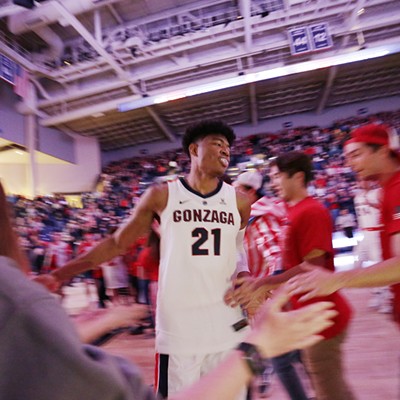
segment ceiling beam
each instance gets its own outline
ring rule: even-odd
[[[329,69],[329,70],[328,76],[323,92],[316,110],[317,115],[320,115],[321,113],[324,109],[331,92],[335,78],[336,78],[338,66],[334,66]]]
[[[93,14],[94,32],[96,41],[102,46],[103,46],[102,31],[102,26],[100,10],[99,9],[95,9]]]
[[[243,18],[244,26],[245,50],[246,52],[250,52],[252,48],[252,34],[251,13],[251,7],[250,0],[240,0],[240,2],[239,6],[241,14]]]
[[[122,88],[126,86],[126,82],[120,81],[112,81],[102,83],[97,85],[93,85],[86,88],[82,88],[72,89],[63,93],[58,96],[53,96],[49,98],[46,95],[46,100],[41,100],[37,103],[39,108],[44,108],[55,105],[64,103],[78,99],[82,99],[98,94]]]
[[[118,64],[115,60],[99,43],[93,36],[74,15],[71,14],[59,1],[54,3],[54,6],[67,22],[87,41],[112,68],[120,79],[127,80],[129,79],[128,73]]]
[[[258,113],[257,104],[256,89],[256,85],[254,82],[249,84],[249,89],[250,105],[251,123],[254,127],[258,125]]]
[[[149,107],[145,107],[147,112],[161,130],[167,139],[172,142],[176,142],[177,141],[177,137],[176,136],[170,129],[157,113],[155,112],[153,108]]]
[[[121,17],[115,9],[115,8],[112,4],[109,4],[108,6],[107,4],[107,8],[110,12],[118,24],[123,25],[124,23],[123,19]]]
[[[67,112],[57,114],[41,120],[40,122],[42,126],[56,126],[70,122],[76,120],[83,118],[86,118],[94,114],[100,113],[104,113],[119,109],[118,106],[122,101],[119,99],[114,99],[109,101],[94,104]],[[136,100],[139,97],[135,96]]]
[[[10,5],[5,5],[1,6],[0,11],[0,19],[20,12],[24,10],[25,9],[20,6],[12,4],[8,4]]]

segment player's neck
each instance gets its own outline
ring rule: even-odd
[[[190,187],[196,191],[204,195],[213,192],[217,187],[220,181],[218,177],[213,177],[209,175],[203,174],[197,174],[192,172],[185,178]]]

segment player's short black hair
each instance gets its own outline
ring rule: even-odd
[[[304,172],[304,182],[306,186],[313,178],[313,167],[311,159],[308,155],[302,152],[298,151],[293,151],[281,155],[276,158],[270,165],[276,165],[279,171],[282,172],[287,173],[289,177],[293,176],[297,172]]]
[[[219,134],[224,136],[227,140],[230,146],[231,146],[236,137],[233,129],[223,122],[218,120],[204,120],[200,122],[192,125],[187,128],[185,133],[182,138],[182,145],[183,149],[188,156],[189,154],[189,145],[194,142],[207,136],[214,134]]]

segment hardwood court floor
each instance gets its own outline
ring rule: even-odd
[[[344,292],[354,308],[354,316],[347,341],[344,347],[344,357],[347,370],[347,378],[359,400],[395,400],[400,399],[400,332],[396,325],[391,321],[389,315],[378,313],[369,309],[367,304],[372,292],[368,289],[351,289]],[[153,384],[154,352],[154,338],[144,335],[133,336],[126,333],[122,333],[106,344],[102,346],[104,350],[113,354],[123,356],[139,365],[143,373],[145,381],[149,384]],[[67,289],[66,308],[71,313],[76,313],[86,306],[82,287],[78,286]],[[284,400],[288,398],[274,374],[272,384],[272,389],[268,398],[272,400]]]

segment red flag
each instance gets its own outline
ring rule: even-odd
[[[14,91],[15,93],[23,98],[26,98],[28,94],[29,86],[29,78],[28,73],[24,68],[17,64],[16,65],[16,66],[14,78]]]

